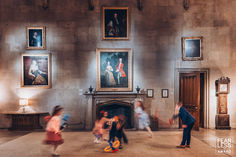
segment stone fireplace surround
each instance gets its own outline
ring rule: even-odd
[[[142,93],[125,93],[105,92],[96,92],[92,93],[85,93],[86,99],[87,101],[86,114],[85,129],[87,130],[91,130],[93,127],[94,123],[96,119],[96,116],[99,111],[99,108],[104,106],[107,105],[111,105],[118,104],[125,107],[126,106],[131,108],[130,121],[130,128],[132,128],[136,126],[137,125],[134,116],[134,105],[135,101],[140,100],[141,98],[141,100],[145,99],[145,97],[146,95]]]

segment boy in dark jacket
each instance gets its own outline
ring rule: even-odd
[[[186,148],[184,147],[190,148],[191,132],[192,129],[196,120],[194,118],[183,106],[182,102],[179,102],[176,106],[175,113],[172,118],[171,117],[169,121],[171,126],[173,124],[173,120],[175,120],[178,116],[182,121],[182,128],[184,128],[183,131],[183,135],[181,144],[178,146],[176,147],[179,148]]]
[[[112,124],[109,134],[109,141],[115,142],[113,141],[115,141],[115,137],[117,137],[120,143],[119,149],[120,149],[124,148],[122,146],[122,137],[125,143],[128,143],[128,140],[125,134],[124,130],[125,120],[121,118],[119,118],[116,116],[114,117],[115,121]]]

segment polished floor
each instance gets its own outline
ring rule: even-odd
[[[103,149],[108,145],[106,141],[98,145],[93,143],[93,136],[91,132],[63,132],[63,138],[65,139],[65,143],[59,147],[59,152],[61,157],[100,157],[106,157],[111,156],[118,157],[216,157],[214,156],[225,157],[236,156],[236,130],[220,130],[202,129],[199,131],[193,131],[191,148],[179,149],[175,148],[181,141],[182,131],[156,131],[153,138],[148,138],[146,132],[140,131],[130,131],[126,133],[129,139],[129,145],[124,145],[123,149],[113,154],[104,152]],[[47,145],[42,144],[45,134],[44,132],[18,132],[0,131],[0,157],[51,157],[51,148]]]

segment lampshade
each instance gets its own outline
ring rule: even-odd
[[[28,105],[28,99],[26,98],[21,98],[19,101],[19,105],[22,106]]]

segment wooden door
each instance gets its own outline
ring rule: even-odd
[[[198,72],[194,73],[181,73],[180,76],[180,101],[184,102],[183,103],[184,108],[188,110],[193,116],[196,120],[195,124],[193,128],[196,130],[199,130],[199,120],[200,102],[200,73]]]

